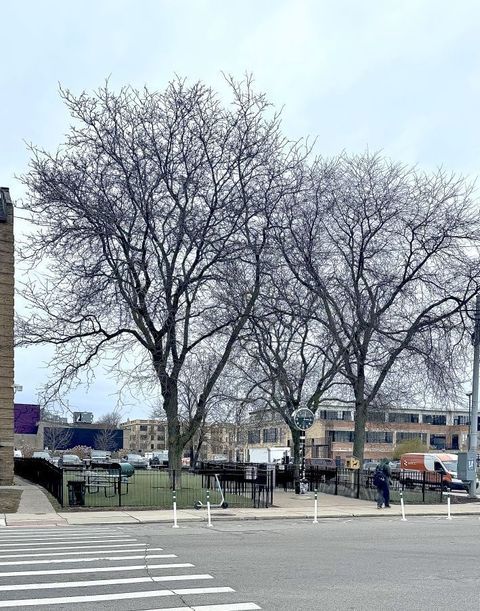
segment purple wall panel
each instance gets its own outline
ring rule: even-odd
[[[36,434],[38,430],[38,423],[40,419],[40,406],[33,404],[14,404],[14,432],[17,434]]]

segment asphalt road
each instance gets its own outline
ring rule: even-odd
[[[328,610],[431,610],[456,609],[477,611],[480,607],[480,519],[472,517],[456,517],[451,521],[434,517],[410,519],[406,522],[384,517],[376,519],[325,520],[316,525],[305,521],[214,522],[213,528],[192,524],[175,530],[166,525],[138,525],[58,528],[52,531],[8,528],[0,530],[0,609],[31,609],[63,611],[97,610],[136,611],[144,610],[247,611],[255,609],[297,611],[317,609]]]

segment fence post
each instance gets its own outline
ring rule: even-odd
[[[318,493],[317,489],[315,489],[314,500],[314,516],[313,523],[316,524],[318,523]]]
[[[335,490],[334,494],[337,495],[338,495],[338,467],[336,468],[335,477]]]
[[[121,487],[122,481],[122,472],[120,464],[119,466],[118,486],[119,503],[119,507],[123,506],[122,505],[122,498],[121,500],[122,495],[122,491]]]
[[[425,503],[425,491],[426,477],[426,473],[424,470],[422,480],[422,502]]]
[[[360,497],[360,469],[359,469],[355,471],[356,483],[356,498],[359,499]]]

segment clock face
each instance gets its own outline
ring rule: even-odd
[[[294,411],[292,415],[293,422],[297,428],[304,431],[308,429],[313,425],[314,421],[314,415],[312,411],[308,408],[301,408]]]

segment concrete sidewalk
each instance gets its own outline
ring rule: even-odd
[[[38,526],[42,525],[57,526],[102,524],[147,523],[173,524],[173,510],[141,510],[133,509],[85,511],[55,511],[42,489],[24,480],[20,483],[23,490],[19,511],[11,514],[0,514],[0,526]],[[274,497],[274,506],[268,509],[238,508],[216,509],[212,510],[212,521],[234,520],[285,519],[314,519],[314,497],[313,492],[302,496],[276,489]],[[377,510],[375,502],[319,493],[318,504],[318,519],[331,518],[380,517],[392,517],[401,518],[401,510],[399,505],[393,505],[391,509]],[[425,505],[406,505],[406,517],[427,515],[447,517],[447,505]],[[451,507],[452,516],[473,515],[480,517],[480,502],[453,503]],[[192,509],[178,509],[177,516],[178,522],[207,522],[206,509],[198,510]]]

